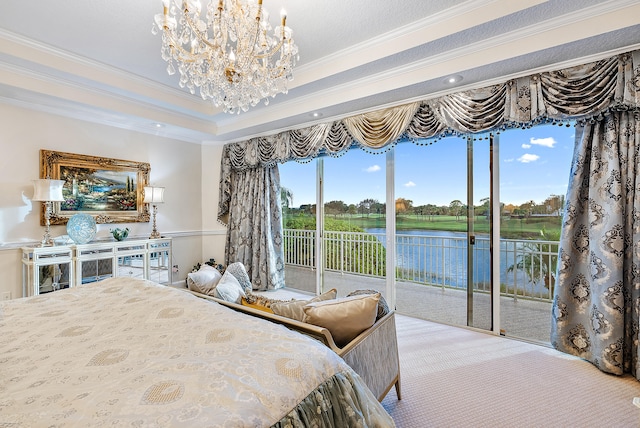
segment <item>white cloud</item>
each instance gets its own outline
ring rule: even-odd
[[[515,160],[512,158],[507,158],[509,159],[504,159],[503,162],[507,163],[512,162]]]
[[[540,157],[540,156],[533,154],[526,153],[519,158],[517,160],[522,163],[528,163],[537,161]]]
[[[376,172],[381,170],[381,167],[378,165],[373,165],[363,170],[366,172],[373,173],[371,172]]]
[[[417,185],[414,182],[410,181],[406,183],[405,182],[404,187],[414,187]]]
[[[532,147],[531,144],[523,144],[521,146],[523,149],[527,149]]]
[[[557,142],[553,137],[548,137],[546,138],[530,138],[530,144],[533,145],[537,145],[547,147],[552,149]]]

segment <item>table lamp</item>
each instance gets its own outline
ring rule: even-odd
[[[148,203],[152,204],[153,208],[153,229],[149,239],[156,239],[161,237],[160,233],[157,230],[156,224],[157,204],[164,202],[164,187],[160,187],[144,186],[144,198],[143,203]]]
[[[32,201],[39,201],[45,203],[45,231],[41,243],[41,247],[54,245],[53,239],[50,235],[50,221],[52,210],[52,202],[63,202],[64,198],[62,193],[62,189],[65,182],[64,180],[55,180],[46,178],[33,180],[34,192]]]

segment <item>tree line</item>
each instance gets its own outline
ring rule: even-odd
[[[561,216],[565,199],[564,195],[556,195],[552,194],[540,203],[531,200],[519,205],[500,203],[501,216],[507,216],[524,218],[538,215],[553,216]],[[447,205],[441,205],[429,204],[414,206],[413,201],[405,198],[397,198],[395,202],[395,210],[397,215],[415,215],[429,217],[443,215],[453,216],[457,218],[466,216],[468,205],[457,199],[453,200]],[[386,204],[370,197],[355,204],[348,204],[343,201],[337,200],[326,202],[324,206],[325,214],[337,217],[349,214],[354,215],[359,214],[365,216],[373,214],[386,214]],[[282,203],[283,209],[290,214],[298,213],[316,215],[316,204],[302,205],[297,208],[292,207],[293,196],[288,192],[283,192]],[[479,205],[474,205],[474,214],[481,216],[489,216],[489,198],[482,198]]]

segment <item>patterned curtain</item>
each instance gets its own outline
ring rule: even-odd
[[[568,190],[559,254],[558,279],[554,295],[551,341],[555,348],[590,361],[603,371],[619,375],[628,371],[640,380],[640,371],[638,366],[640,306],[640,177],[638,173],[640,162],[640,112],[611,112],[611,113],[578,127],[576,135],[576,145]]]
[[[244,264],[251,280],[254,290],[273,290],[284,286],[284,261],[282,216],[278,167],[275,165],[271,167],[246,169],[232,172],[229,178],[231,191],[229,202],[227,239],[225,253],[226,263],[240,262]]]

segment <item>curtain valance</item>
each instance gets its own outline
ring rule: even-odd
[[[221,162],[220,200],[218,218],[222,220],[228,212],[231,170],[263,167],[292,160],[302,161],[316,157],[321,153],[336,156],[348,149],[354,143],[364,148],[381,149],[405,137],[411,140],[477,133],[554,121],[586,119],[603,114],[610,110],[627,110],[640,108],[640,51],[633,51],[579,66],[522,77],[489,87],[455,93],[437,98],[358,115],[335,121],[225,145]]]

